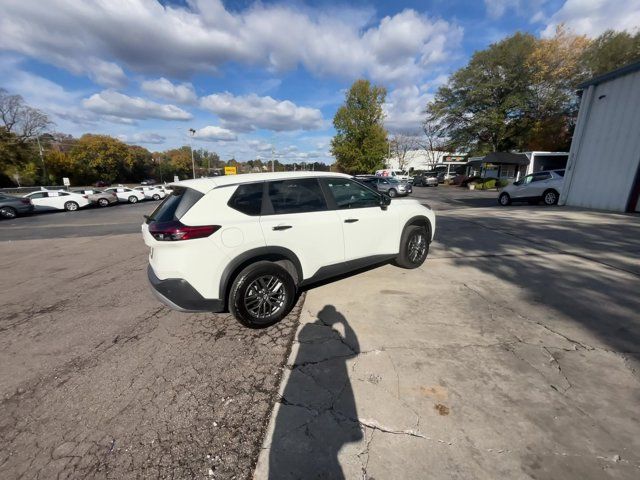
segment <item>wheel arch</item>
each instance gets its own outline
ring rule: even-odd
[[[432,240],[433,231],[432,227],[431,222],[428,217],[422,215],[418,215],[410,218],[405,222],[400,239],[400,246],[404,238],[405,233],[408,227],[416,225],[424,227],[427,231],[429,242],[430,244]]]
[[[233,281],[240,272],[249,265],[256,262],[265,260],[279,264],[292,275],[296,288],[300,285],[304,277],[300,261],[293,251],[283,247],[270,246],[272,247],[261,247],[249,250],[237,256],[227,264],[222,274],[220,282],[219,291],[220,298],[227,302],[230,289]]]

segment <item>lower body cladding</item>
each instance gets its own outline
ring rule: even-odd
[[[149,264],[148,269],[148,278],[153,292],[161,302],[173,309],[184,312],[197,312],[202,311],[217,312],[221,312],[225,310],[225,304],[224,300],[216,299],[206,299],[186,280],[177,278],[159,279]]]

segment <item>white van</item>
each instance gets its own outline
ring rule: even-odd
[[[411,176],[401,170],[393,169],[383,169],[381,170],[377,170],[375,173],[376,176],[391,177],[395,178],[400,181],[404,181],[409,182],[413,178]]]

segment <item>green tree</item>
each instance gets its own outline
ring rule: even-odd
[[[388,152],[387,133],[383,125],[384,114],[382,108],[386,95],[386,91],[383,87],[373,86],[366,80],[356,80],[347,93],[344,105],[339,108],[334,117],[333,124],[337,132],[331,143],[331,150],[336,159],[337,166],[341,171],[352,174],[370,173],[384,166],[384,160]]]
[[[436,94],[434,101],[428,107],[428,122],[440,123],[448,132],[450,150],[467,150],[473,153],[485,153],[491,151],[507,151],[517,147],[525,126],[527,107],[531,101],[531,93],[529,84],[533,69],[528,60],[535,48],[536,38],[531,34],[516,33],[516,34],[492,45],[486,50],[475,52],[467,66],[455,72],[451,77],[447,85],[442,86]]]
[[[640,60],[640,30],[633,35],[625,31],[619,32],[608,30],[592,41],[588,48],[584,51],[583,60],[587,75],[591,77],[599,75],[633,62]]]

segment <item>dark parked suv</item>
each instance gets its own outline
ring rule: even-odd
[[[0,218],[5,218],[9,219],[17,217],[19,215],[25,214],[33,212],[34,207],[30,199],[14,197],[9,195],[0,194]]]

